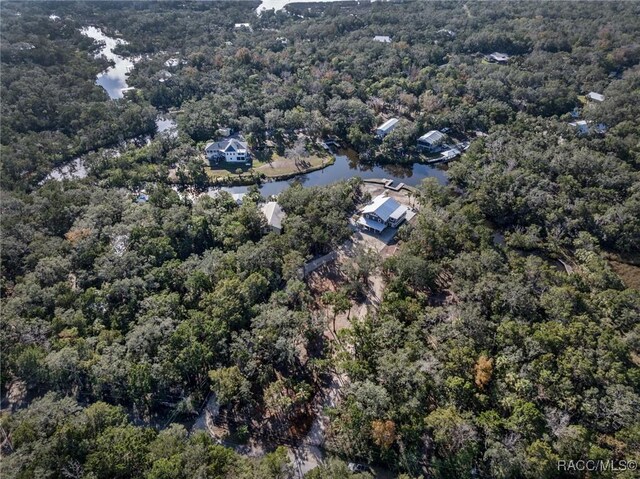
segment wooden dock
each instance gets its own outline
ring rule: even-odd
[[[389,179],[364,179],[363,181],[366,183],[382,185],[384,188],[393,191],[398,192],[402,190],[405,190],[412,193],[416,193],[417,189],[402,182],[394,186],[394,181]]]

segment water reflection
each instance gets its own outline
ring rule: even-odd
[[[113,49],[118,45],[128,43],[121,39],[115,39],[106,35],[98,28],[91,26],[81,29],[81,33],[104,44],[102,49],[95,56],[103,56],[115,64],[97,76],[96,84],[102,86],[107,92],[110,98],[115,99],[123,97],[123,91],[127,89],[126,77],[135,64],[132,60],[113,53]]]
[[[418,186],[424,178],[432,177],[442,184],[447,184],[448,180],[445,169],[441,166],[418,164],[400,165],[396,164],[382,165],[373,165],[359,162],[357,155],[353,150],[340,150],[333,165],[329,166],[324,169],[298,176],[290,180],[278,181],[264,183],[260,188],[261,193],[266,196],[278,194],[284,190],[297,183],[306,187],[327,185],[347,178],[358,177],[365,179],[393,179],[396,184],[401,182],[411,186]],[[222,188],[232,193],[245,193],[249,187],[245,186]]]

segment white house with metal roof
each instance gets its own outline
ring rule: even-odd
[[[246,162],[249,158],[248,153],[247,144],[235,138],[231,138],[216,142],[211,142],[206,145],[205,150],[205,154],[209,160],[223,160],[229,162]]]
[[[425,149],[431,152],[436,152],[440,150],[443,143],[445,139],[445,134],[439,131],[435,130],[431,130],[425,134],[420,137],[417,142],[419,148]]]
[[[388,227],[397,228],[406,218],[409,208],[401,204],[394,199],[383,195],[379,195],[363,208],[362,213],[357,222],[358,226],[368,231],[380,233]]]
[[[392,131],[395,127],[397,124],[399,120],[396,118],[391,118],[385,122],[376,129],[376,135],[378,138],[382,138]]]
[[[603,102],[605,98],[606,97],[602,94],[594,92],[589,92],[586,96],[587,99],[593,101],[599,102]]]
[[[267,223],[267,227],[264,232],[272,231],[277,233],[281,233],[282,229],[282,223],[286,215],[278,203],[274,201],[271,201],[264,204],[261,208],[262,213],[265,217]]]
[[[509,59],[509,55],[497,52],[495,52],[485,56],[486,60],[492,63],[499,63],[503,64],[508,63]]]

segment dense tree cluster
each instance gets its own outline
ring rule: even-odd
[[[280,448],[258,460],[247,459],[228,448],[213,443],[208,435],[203,432],[189,436],[185,427],[176,424],[159,432],[151,428],[135,426],[128,422],[124,409],[98,401],[85,409],[71,398],[61,398],[51,392],[33,403],[29,408],[10,418],[4,425],[12,431],[12,447],[16,451],[3,461],[3,473],[10,477],[28,478],[35,477],[51,477],[109,479],[139,477],[149,479],[210,477],[236,479],[275,479],[290,476],[291,469],[285,448]]]
[[[355,322],[342,337],[353,354],[342,355],[341,366],[351,379],[344,401],[333,412],[330,446],[352,457],[394,464],[416,475],[427,472],[437,477],[475,477],[507,478],[512,477],[558,477],[557,460],[569,457],[637,460],[640,404],[637,346],[640,329],[640,291],[626,288],[601,257],[598,249],[584,237],[575,239],[573,274],[569,274],[549,256],[557,245],[539,238],[537,254],[521,249],[510,236],[505,246],[497,243],[476,200],[456,198],[436,184],[426,185],[421,197],[422,212],[398,255],[385,261],[384,269],[389,282],[378,313]]]
[[[18,15],[20,8],[14,4],[15,10],[3,7],[1,35],[2,41],[2,116],[2,187],[7,188],[26,187],[40,181],[52,168],[88,151],[119,143],[125,139],[154,131],[155,109],[145,101],[110,101],[103,88],[95,84],[95,76],[107,66],[105,59],[93,59],[97,47],[91,39],[81,34],[79,29],[87,25],[70,20],[52,22],[45,13]]]

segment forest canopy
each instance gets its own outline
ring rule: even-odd
[[[301,476],[293,465],[291,436],[310,428],[322,397],[339,378],[339,399],[321,411],[327,418],[323,449],[331,458],[306,475],[311,478],[370,477],[349,472],[346,462],[368,463],[402,478],[528,478],[587,477],[579,472],[558,471],[559,460],[639,461],[640,449],[640,4],[633,2],[398,2],[298,4],[256,15],[256,2],[3,2],[1,16],[1,309],[2,471],[7,478],[281,478]],[[384,253],[358,249],[327,294],[302,273],[306,264],[354,242],[353,217],[371,198],[362,180],[350,177],[325,187],[291,186],[276,197],[285,217],[280,235],[271,231],[261,208],[268,199],[253,185],[241,199],[213,186],[203,160],[203,146],[223,128],[243,133],[251,150],[281,149],[298,134],[310,144],[331,138],[358,151],[361,164],[413,164],[419,158],[415,140],[429,129],[470,140],[470,147],[446,168],[446,185],[427,179],[410,193],[417,215]],[[111,63],[99,53],[101,45],[80,32],[90,25],[119,40],[115,53],[135,60],[123,98],[113,100],[95,80]],[[221,444],[192,427],[213,396],[226,437]],[[383,286],[373,308],[352,315],[376,277]],[[87,176],[55,180],[51,172],[81,160]],[[261,457],[245,457],[242,447],[261,439],[270,445]],[[374,128],[394,116],[400,125],[383,139],[375,138]],[[165,115],[176,122],[175,133],[158,133],[157,120]],[[510,56],[506,64],[489,62],[485,57],[496,51]],[[588,476],[634,478],[632,470]],[[579,118],[592,127],[582,134],[571,123]],[[604,96],[604,101],[588,100],[590,91]],[[337,332],[336,318],[348,324]]]

